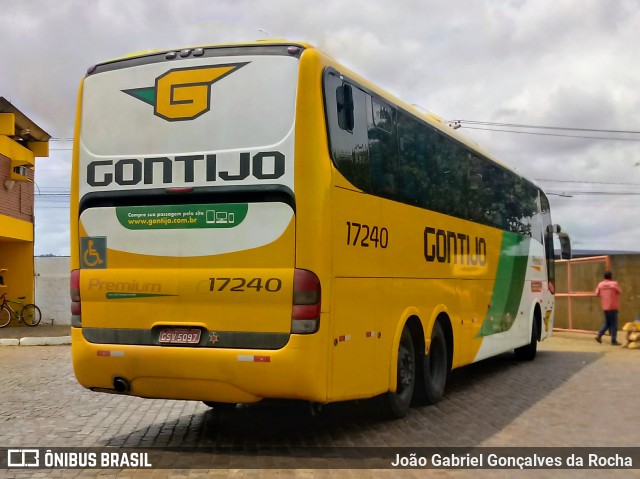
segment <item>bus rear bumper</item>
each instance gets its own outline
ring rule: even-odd
[[[72,328],[72,356],[74,371],[78,382],[86,388],[96,391],[118,394],[128,394],[139,397],[236,403],[253,403],[265,398],[281,398],[306,400],[323,403],[327,401],[326,361],[317,354],[321,340],[320,332],[313,335],[292,335],[287,345],[279,350],[251,350],[100,344],[89,343],[84,337],[81,328]],[[128,387],[117,387],[117,380]]]

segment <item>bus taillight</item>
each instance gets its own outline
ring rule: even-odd
[[[299,334],[309,334],[314,333],[318,330],[319,326],[321,299],[321,288],[319,278],[311,271],[300,269],[296,269],[294,273],[294,283],[293,300],[292,323],[291,332]]]
[[[71,309],[72,319],[72,326],[77,327],[81,327],[81,314],[80,291],[80,269],[71,270],[70,283]]]

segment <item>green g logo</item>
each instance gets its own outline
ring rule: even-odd
[[[181,121],[194,119],[210,110],[210,93],[211,85],[242,67],[248,63],[231,64],[173,69],[155,79],[155,86],[124,90],[123,92],[153,106],[155,115],[168,121]]]

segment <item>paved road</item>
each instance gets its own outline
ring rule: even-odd
[[[451,377],[445,398],[438,405],[413,409],[403,420],[381,421],[356,404],[328,405],[319,415],[311,416],[304,405],[265,405],[239,409],[221,417],[198,402],[150,400],[94,393],[85,390],[76,383],[70,366],[70,346],[26,347],[0,347],[0,447],[102,447],[107,446],[168,448],[185,446],[246,448],[253,459],[255,448],[264,452],[264,465],[270,464],[269,451],[301,446],[343,447],[348,446],[372,447],[579,446],[636,446],[640,444],[640,429],[633,420],[639,404],[640,352],[598,344],[589,336],[558,334],[540,346],[538,357],[532,363],[521,363],[506,355],[458,370]],[[207,477],[425,477],[513,477],[516,471],[320,470],[280,469],[217,469]],[[207,470],[110,470],[101,472],[114,477],[165,477],[180,472],[180,477],[206,477]],[[99,471],[21,471],[0,469],[0,477],[95,477]],[[564,471],[553,471],[553,477],[631,477],[640,471]],[[549,471],[518,471],[518,477],[549,477]]]

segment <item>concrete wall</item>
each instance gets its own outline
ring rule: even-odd
[[[640,254],[635,255],[614,255],[610,256],[612,274],[614,279],[620,284],[622,291],[619,318],[619,330],[627,322],[635,320],[640,312]],[[603,315],[598,297],[581,297],[572,299],[572,328],[597,331],[603,322]],[[604,263],[572,263],[572,291],[594,291],[598,283],[602,280],[605,269]],[[568,303],[567,298],[556,298],[555,328],[569,328]],[[567,263],[557,263],[556,269],[557,285],[557,293],[567,293]]]
[[[62,325],[71,324],[69,283],[70,284],[70,257],[35,257],[35,263],[36,287],[36,303],[42,311],[42,324],[51,324]]]

